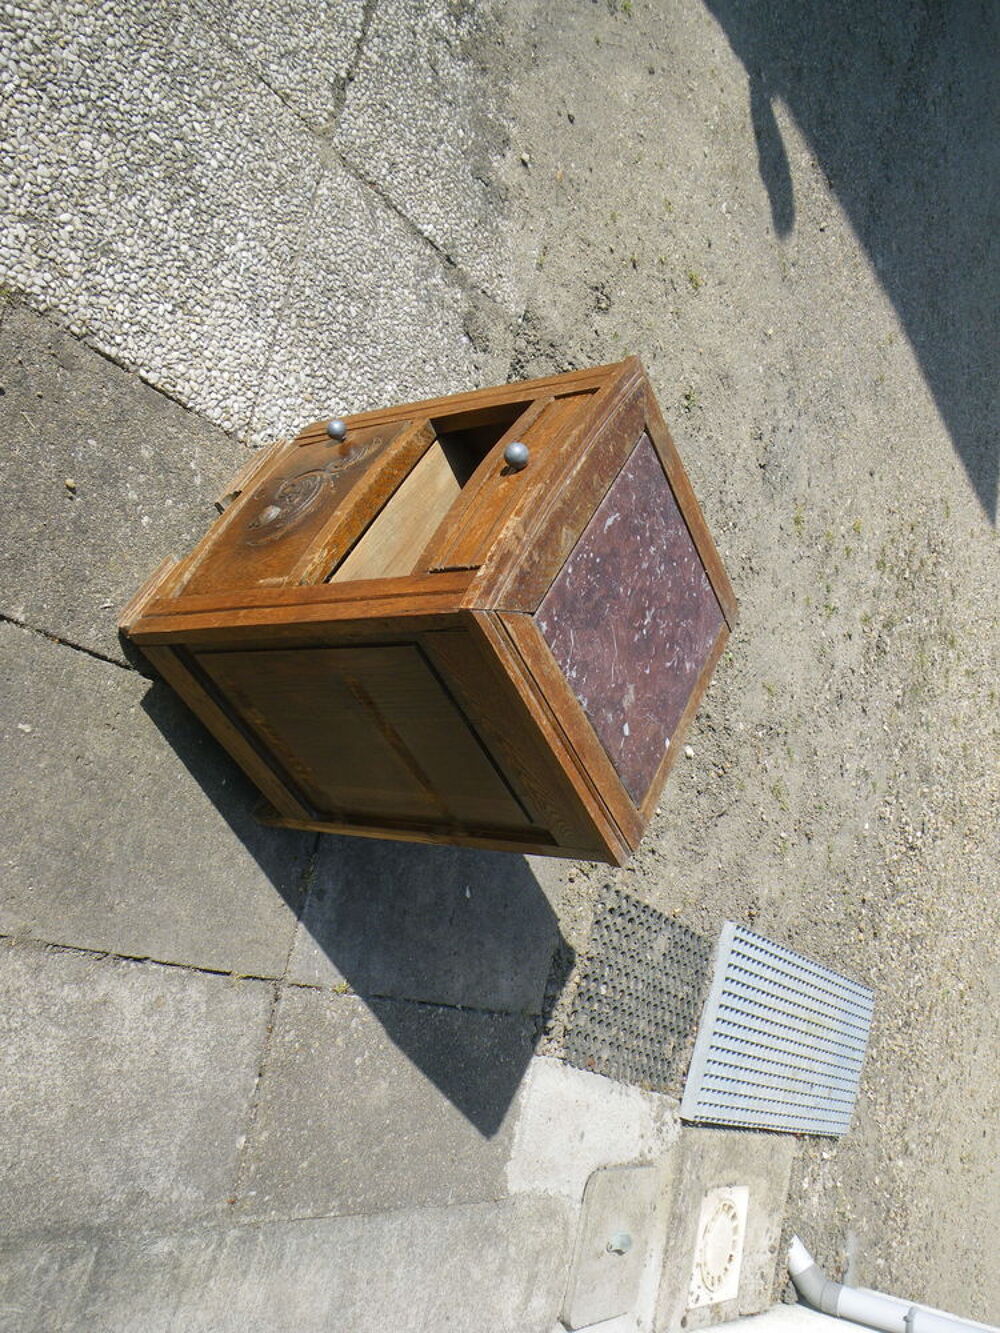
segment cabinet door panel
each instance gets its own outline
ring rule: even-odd
[[[296,780],[320,812],[425,821],[431,826],[467,824],[520,827],[530,821],[416,644],[391,644],[362,647],[200,653],[197,661],[241,717]]]

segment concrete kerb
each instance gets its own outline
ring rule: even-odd
[[[29,1248],[6,1244],[0,1288],[0,1323],[25,1333],[44,1333],[57,1313],[63,1327],[113,1330],[117,1333],[166,1333],[179,1327],[211,1333],[240,1333],[250,1327],[279,1333],[318,1333],[336,1326],[358,1333],[447,1329],[463,1333],[517,1333],[548,1328],[557,1313],[558,1292],[572,1231],[572,1210],[558,1200],[521,1198],[461,1206],[397,1211],[367,1217],[307,1218],[261,1224],[144,1233],[135,1231],[54,1241],[33,1237]],[[12,1315],[17,1325],[1,1323]]]

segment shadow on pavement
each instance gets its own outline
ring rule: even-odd
[[[1000,375],[1000,267],[997,238],[1000,225],[1000,8],[985,0],[954,6],[915,2],[883,6],[852,0],[837,4],[775,0],[767,5],[740,0],[704,0],[747,70],[751,118],[757,139],[760,173],[768,192],[776,233],[786,237],[795,225],[795,204],[788,161],[772,106],[778,98],[786,105],[838,198],[903,323],[956,450],[985,511],[996,524],[1000,442],[996,429]]]
[[[143,708],[208,797],[302,921],[288,967],[288,980],[359,996],[398,1048],[486,1138],[496,1134],[516,1093],[545,1022],[572,968],[574,954],[559,931],[557,918],[525,857],[516,854],[312,834],[264,827],[252,817],[260,795],[233,762],[203,731],[163,683],[156,681],[143,699]],[[293,845],[304,839],[317,845],[305,892],[297,875],[292,882],[285,871]]]

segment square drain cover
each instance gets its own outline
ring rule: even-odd
[[[688,1309],[719,1304],[738,1298],[750,1192],[746,1186],[712,1188],[704,1197],[699,1217],[688,1301]]]

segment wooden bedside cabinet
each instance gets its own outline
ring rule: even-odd
[[[736,599],[639,360],[631,358],[614,365],[319,422],[291,441],[260,452],[231,489],[228,506],[186,560],[165,562],[123,613],[121,628],[252,778],[267,800],[260,818],[290,827],[624,862],[636,846],[735,618]]]

